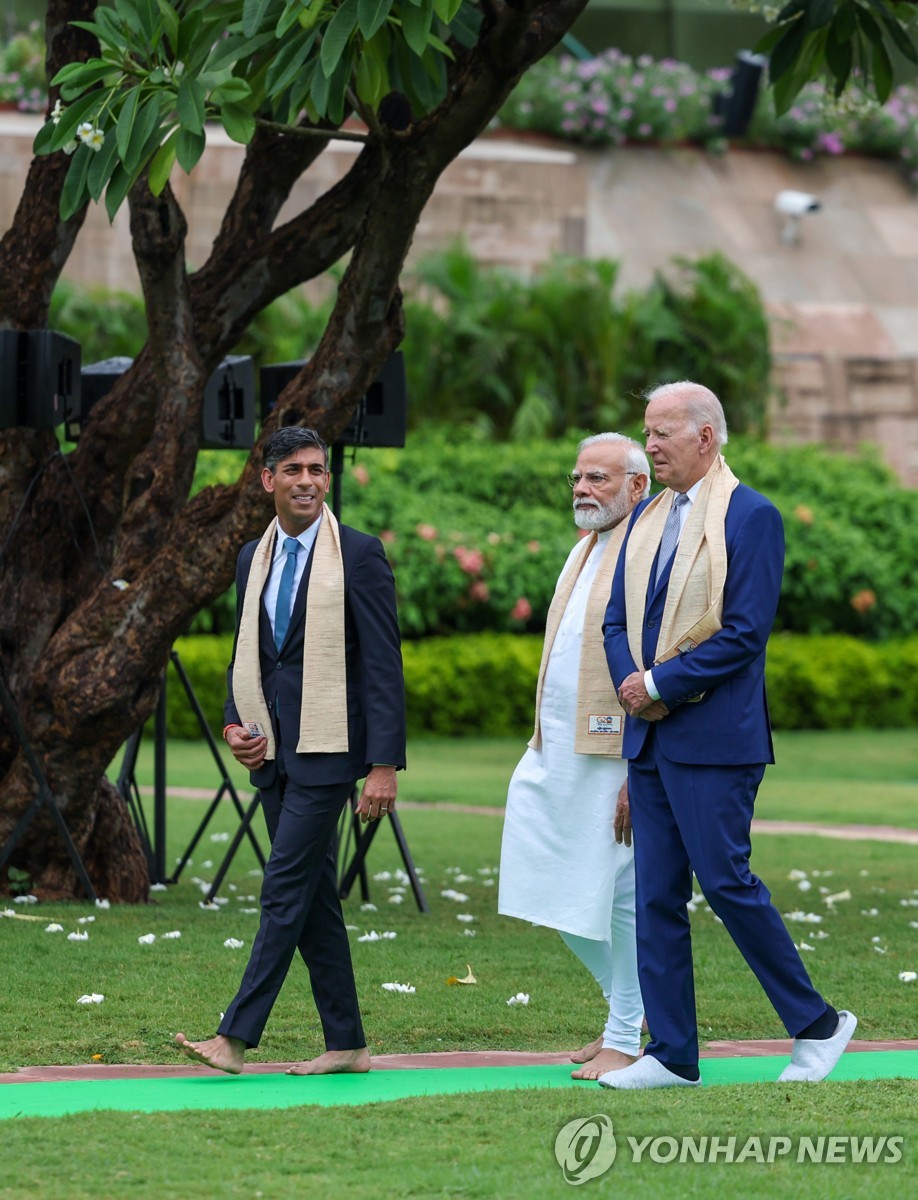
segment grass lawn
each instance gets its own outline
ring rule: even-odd
[[[560,1197],[570,1193],[552,1154],[555,1136],[566,1121],[609,1113],[620,1142],[616,1163],[590,1186],[606,1195],[651,1197],[782,1196],[793,1190],[796,1200],[830,1200],[914,1192],[918,1160],[918,1084],[911,1080],[790,1088],[761,1084],[631,1096],[596,1089],[436,1097],[355,1108],[136,1115],[111,1113],[4,1122],[0,1197],[183,1199],[187,1197],[376,1197],[387,1191],[417,1197]],[[394,876],[402,863],[389,830],[380,830],[369,859],[372,895],[377,911],[363,912],[356,892],[345,904],[369,1045],[373,1053],[488,1048],[559,1050],[580,1046],[598,1033],[603,1017],[602,997],[554,933],[497,916],[496,899],[501,821],[496,815],[417,808],[402,813],[405,831],[432,909],[422,916]],[[0,1070],[42,1063],[173,1062],[175,1030],[206,1037],[236,989],[257,924],[258,880],[250,850],[243,846],[230,870],[220,912],[202,911],[197,880],[212,880],[226,843],[210,839],[235,831],[225,800],[181,881],[146,906],[93,912],[87,905],[46,905],[20,911],[39,920],[1,920]],[[788,922],[818,988],[860,1017],[858,1038],[918,1037],[915,984],[899,982],[899,971],[918,969],[918,891],[914,846],[763,835],[756,839],[753,866],[768,882],[781,913],[816,913],[820,922]],[[785,734],[777,749],[800,794],[775,816],[906,824],[895,788],[916,791],[907,735],[874,735],[886,750],[868,761],[869,738],[846,766],[839,751],[855,739]],[[904,1134],[900,1163],[657,1163],[635,1160],[627,1136],[808,1136]],[[693,916],[699,1020],[704,1039],[778,1037],[784,1032],[724,930],[702,906]],[[407,798],[496,804],[521,747],[508,742],[416,744],[402,794]],[[310,1057],[321,1049],[306,973],[294,967],[252,1062]],[[204,811],[201,801],[169,799],[169,858],[180,855]],[[200,770],[200,749],[170,747],[170,786],[212,786],[212,773]],[[837,782],[831,816],[807,786],[828,771]],[[882,812],[853,812],[855,799],[872,791]],[[364,944],[356,939],[367,929],[394,931],[397,938]],[[380,988],[388,980],[414,984],[416,995],[392,994]],[[464,976],[469,966],[479,982],[473,986],[447,985],[448,976]],[[531,994],[529,1006],[508,1007],[505,1000],[520,990]],[[77,1006],[78,995],[104,993],[102,1005]],[[828,907],[823,896],[846,890],[852,897]],[[789,876],[793,869],[808,872],[809,891]],[[89,931],[87,942],[68,942],[67,931]],[[459,903],[440,896],[449,887],[467,896]],[[224,947],[227,937],[247,943],[240,951]],[[64,925],[64,933],[44,932],[52,919]],[[160,935],[152,946],[137,943],[149,932]]]

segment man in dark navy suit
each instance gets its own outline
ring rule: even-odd
[[[277,431],[265,444],[262,485],[274,498],[276,517],[261,539],[243,547],[237,565],[237,626],[233,660],[229,667],[224,739],[259,791],[272,846],[262,885],[260,925],[240,989],[227,1009],[215,1038],[195,1044],[179,1033],[175,1039],[186,1056],[227,1073],[240,1073],[246,1049],[256,1046],[297,949],[306,964],[325,1039],[326,1052],[291,1069],[292,1075],[368,1071],[371,1062],[362,1028],[346,930],[338,896],[333,845],[339,816],[358,779],[366,777],[358,808],[362,820],[378,820],[395,809],[398,770],[406,764],[404,688],[393,576],[378,539],[338,523],[324,501],[330,484],[326,444],[314,430],[288,426]]]
[[[622,1090],[698,1084],[698,1046],[688,902],[691,898],[693,870],[710,906],[724,924],[794,1040],[792,1061],[780,1077],[784,1081],[818,1081],[831,1071],[854,1032],[856,1017],[833,1009],[814,988],[765,885],[749,870],[750,830],[756,791],[773,754],[764,678],[766,644],[776,613],[783,569],[784,539],[780,513],[767,499],[737,481],[719,453],[728,436],[721,404],[706,387],[682,381],[650,392],[645,419],[646,449],[665,491],[636,509],[619,559],[604,624],[606,656],[626,717],[623,754],[629,761],[629,788],[635,852],[638,964],[646,1017],[653,1038],[636,1064],[600,1077],[602,1085]]]

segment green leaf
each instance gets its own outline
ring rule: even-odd
[[[227,80],[214,89],[210,98],[217,103],[242,103],[251,97],[252,90],[248,82],[236,77]]]
[[[52,140],[57,127],[49,119],[40,129],[33,142],[33,153],[39,156],[47,155],[52,152]]]
[[[87,176],[87,186],[89,194],[95,202],[99,200],[106,185],[117,165],[119,152],[117,140],[110,129],[100,150],[92,153],[92,157]]]
[[[771,54],[769,65],[769,75],[773,85],[794,66],[800,54],[803,43],[809,35],[801,22],[795,22],[786,32],[777,44]]]
[[[58,124],[54,129],[51,142],[51,150],[58,150],[74,138],[78,125],[89,117],[93,117],[93,125],[104,98],[104,92],[93,92],[67,106]]]
[[[188,71],[182,76],[178,90],[176,107],[179,118],[183,126],[193,132],[200,133],[203,129],[205,117],[204,94],[200,85]]]
[[[853,62],[853,48],[850,38],[846,40],[839,40],[834,25],[830,31],[826,46],[826,61],[829,69],[835,81],[835,90],[836,96],[840,95],[849,77]]]
[[[449,46],[436,35],[431,32],[428,36],[428,48],[433,50],[444,57],[455,61],[455,55]]]
[[[884,44],[874,45],[871,61],[875,89],[877,97],[881,104],[885,103],[891,93],[893,80],[893,70],[889,55]]]
[[[273,31],[266,31],[251,38],[235,35],[217,44],[207,62],[207,72],[218,70],[226,66],[234,66],[237,62],[249,60],[267,45],[275,43],[277,39]]]
[[[87,176],[94,153],[87,145],[80,145],[73,155],[61,194],[60,205],[60,214],[63,221],[67,221],[86,204],[88,199]]]
[[[310,92],[310,98],[320,119],[325,117],[328,102],[329,82],[322,69],[314,70]]]
[[[194,10],[184,17],[181,22],[175,47],[175,55],[177,60],[183,62],[187,71],[194,71],[203,60],[209,55],[212,43],[208,37],[204,46],[198,44],[204,22],[202,14],[199,10]]]
[[[406,42],[413,52],[421,58],[427,47],[432,21],[433,11],[432,7],[420,8],[410,6],[402,9],[402,31]]]
[[[285,41],[271,63],[265,78],[265,87],[268,96],[274,96],[285,90],[300,71],[310,52],[317,36],[317,30],[300,30]]]
[[[365,52],[359,58],[356,70],[356,90],[358,98],[371,109],[375,109],[380,100],[388,89],[384,85],[384,78],[374,55]]]
[[[134,87],[129,90],[119,113],[116,126],[116,138],[118,151],[122,160],[126,160],[134,123],[139,105],[141,93],[139,87]]]
[[[918,52],[912,39],[895,16],[878,0],[868,0],[868,2],[885,24],[891,39],[901,54],[913,63],[918,63]]]
[[[320,55],[322,70],[326,78],[330,78],[334,72],[357,25],[359,0],[344,0],[325,30]]]
[[[179,130],[175,129],[159,148],[151,161],[148,171],[148,186],[154,196],[159,196],[168,182],[177,154],[177,141]]]
[[[158,129],[161,109],[160,97],[155,95],[144,102],[139,111],[132,133],[128,150],[121,157],[125,167],[129,172],[143,167],[148,144],[155,131]]]
[[[59,70],[50,82],[50,86],[55,86],[67,84],[74,86],[78,84],[83,88],[96,82],[113,71],[112,65],[99,58],[93,58],[84,63],[72,63]]]
[[[361,34],[366,41],[370,40],[385,23],[393,6],[393,0],[359,0],[358,13],[358,23]]]
[[[803,22],[810,31],[823,27],[831,22],[835,14],[835,0],[811,0],[805,10]]]
[[[179,40],[180,18],[175,8],[166,0],[157,0],[158,8],[163,19],[167,36],[173,53],[177,53]]]
[[[858,22],[863,32],[871,43],[875,46],[881,46],[883,43],[883,35],[879,27],[874,19],[869,13],[862,9],[858,9],[856,14]]]
[[[140,37],[145,35],[144,27],[137,10],[130,0],[113,0],[113,6],[121,18],[124,25],[131,29],[134,33]]]
[[[274,5],[274,0],[244,0],[243,9],[243,31],[248,38],[255,35],[261,26],[270,10]]]
[[[206,138],[204,133],[195,133],[183,128],[178,131],[175,144],[177,160],[186,174],[190,174],[202,156],[206,145]]]
[[[343,121],[347,87],[351,74],[354,52],[354,47],[352,43],[339,61],[335,71],[328,82],[328,95],[326,115],[333,124],[338,125]]]
[[[247,145],[251,140],[254,134],[256,125],[255,116],[244,107],[233,104],[224,104],[220,110],[219,117],[228,136],[234,141],[240,144]]]
[[[114,221],[115,217],[134,181],[130,173],[125,170],[123,164],[119,164],[113,173],[105,193],[105,205],[110,221]]]

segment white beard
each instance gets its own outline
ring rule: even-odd
[[[574,521],[578,528],[590,531],[602,531],[610,529],[616,525],[631,512],[628,495],[629,482],[626,480],[619,492],[603,506],[590,500],[574,502]]]

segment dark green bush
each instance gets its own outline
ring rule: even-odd
[[[846,636],[805,637],[777,634],[769,641],[767,679],[772,722],[775,729],[908,728],[918,723],[918,637],[874,646]],[[483,633],[408,642],[403,646],[409,735],[470,736],[528,736],[532,729],[534,697],[542,644],[541,636]],[[193,637],[179,640],[176,647],[213,732],[218,738],[222,728],[226,667],[232,651],[231,637]],[[171,669],[167,700],[169,736],[196,739],[201,731]]]

